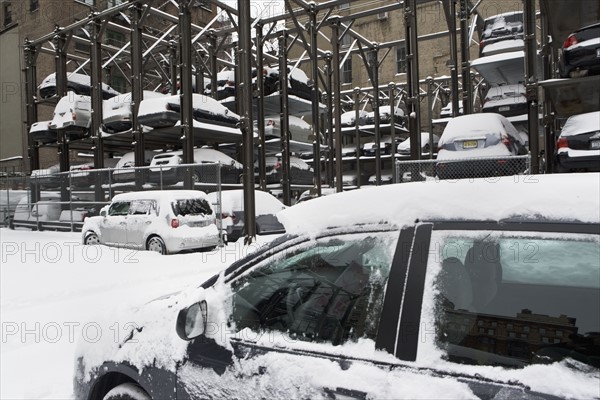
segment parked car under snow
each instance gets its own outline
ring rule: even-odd
[[[433,145],[430,144],[430,134],[427,132],[421,132],[421,154],[429,154],[432,150],[436,153],[440,136],[433,134]],[[397,153],[404,155],[410,155],[410,138],[408,138],[403,141],[397,145]]]
[[[215,222],[215,215],[206,194],[200,191],[179,190],[173,191],[148,191],[125,193],[114,196],[109,207],[102,210],[100,216],[87,218],[82,229],[82,238],[85,245],[105,245],[153,251],[163,254],[175,253],[186,250],[213,248],[219,244],[219,234]]]
[[[130,327],[120,340],[105,334],[96,341],[82,340],[77,350],[74,397],[87,400],[146,399],[265,398],[333,398],[522,399],[595,398],[599,396],[598,374],[600,346],[600,220],[598,174],[537,175],[534,182],[506,177],[493,182],[484,179],[392,185],[331,195],[288,208],[278,215],[289,234],[261,247],[200,285],[194,282],[183,292],[163,296],[129,312],[111,314],[110,325]]]
[[[52,121],[48,127],[55,130],[75,127],[86,131],[89,129],[91,122],[91,100],[89,96],[83,95],[79,95],[73,92],[68,92],[67,95],[61,98],[55,107]]]
[[[441,179],[454,179],[511,175],[525,172],[526,162],[521,156],[529,153],[522,140],[522,136],[510,122],[503,115],[492,113],[481,113],[461,116],[451,119],[445,128],[438,144],[438,150],[437,161],[435,165],[436,175]]]
[[[600,23],[596,23],[582,28],[569,35],[563,44],[562,55],[559,60],[559,72],[562,78],[573,78],[600,74]]]
[[[525,85],[518,83],[520,84],[515,84],[495,86],[490,87],[486,95],[482,108],[482,112],[488,112],[500,114],[506,117],[510,117],[528,114],[528,106]]]
[[[568,118],[562,129],[556,145],[556,161],[560,172],[566,172],[575,170],[596,171],[600,171],[600,110],[588,113],[575,115]]]
[[[485,19],[483,31],[480,41],[480,56],[487,56],[500,53],[515,51],[522,49],[524,45],[523,36],[523,12],[519,11],[514,11],[488,17],[490,18]]]
[[[91,78],[87,75],[76,73],[67,73],[67,90],[82,95],[91,96]],[[45,78],[39,86],[40,96],[42,98],[49,98],[56,95],[56,73],[52,73]],[[120,93],[112,88],[103,82],[102,87],[102,99],[108,99],[120,94]]]
[[[302,185],[312,185],[313,183],[314,173],[311,167],[303,160],[294,156],[290,156],[290,180],[291,184]],[[281,156],[277,155],[278,156],[268,156],[265,158],[266,170],[266,178],[267,184],[281,183],[283,176],[282,165],[283,167]],[[255,177],[257,184],[259,179],[258,172],[258,161],[255,164]]]
[[[107,133],[118,133],[127,131],[132,129],[132,92],[122,94],[103,101],[103,117],[102,128]],[[163,98],[166,96],[162,94],[150,91],[143,91],[143,99]]]
[[[180,95],[174,95],[148,99],[144,99],[140,104],[138,115],[138,119],[141,124],[154,128],[161,128],[170,127],[180,122],[181,116]],[[231,127],[236,127],[240,120],[238,115],[234,113],[217,101],[209,97],[199,94],[192,94],[193,112],[193,119],[198,122],[216,125],[221,125]]]
[[[208,197],[215,209],[220,197],[221,200],[220,209],[222,221],[222,228],[225,234],[226,242],[235,242],[245,234],[243,190],[224,190],[220,195],[216,192],[209,193]],[[275,197],[269,193],[255,189],[255,205],[256,233],[260,235],[285,233],[285,229],[279,221],[276,214],[287,207]]]
[[[115,166],[115,168],[112,172],[112,178],[114,182],[133,182],[135,179],[135,153],[133,152],[126,153],[120,158]],[[144,153],[144,165],[146,166],[150,165],[152,159],[156,153],[147,149]],[[141,172],[144,176],[148,175],[148,169],[142,169]]]

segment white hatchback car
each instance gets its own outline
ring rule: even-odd
[[[82,229],[83,243],[87,245],[101,244],[105,245],[149,250],[163,254],[176,253],[184,250],[213,248],[219,244],[219,233],[215,223],[215,215],[206,194],[200,191],[177,190],[173,191],[150,191],[126,193],[114,196],[108,209],[103,209],[100,216],[87,218]]]
[[[51,124],[49,125],[50,129],[61,129],[74,126],[86,129],[90,128],[91,118],[91,100],[89,96],[75,94],[74,92],[68,92],[66,96],[62,97],[57,104],[54,111],[54,115]]]

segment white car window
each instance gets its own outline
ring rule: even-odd
[[[118,201],[112,203],[109,208],[108,215],[113,216],[122,216],[127,215],[130,207],[130,202],[128,201]]]
[[[135,200],[131,202],[131,207],[130,205],[129,213],[133,215],[148,215],[152,206],[152,201],[150,200]]]

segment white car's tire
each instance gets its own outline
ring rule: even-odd
[[[98,236],[95,232],[91,231],[87,233],[84,240],[84,244],[87,245],[99,245],[100,243],[99,237]]]
[[[163,240],[158,236],[152,236],[147,240],[146,249],[150,251],[158,252],[159,253],[165,255],[167,254],[167,249],[165,244]]]
[[[104,396],[103,400],[151,400],[151,398],[142,388],[137,385],[133,383],[126,383],[119,385],[112,389]]]

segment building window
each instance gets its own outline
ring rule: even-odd
[[[558,330],[556,332],[556,336],[558,337],[562,337],[563,335],[562,331]]]
[[[530,332],[530,327],[528,326],[524,326],[523,328],[523,332],[528,333]]]
[[[516,333],[514,332],[509,332],[509,335],[507,335],[511,338],[516,338]]]
[[[39,9],[39,0],[30,0],[30,12],[31,12],[35,11]]]
[[[546,335],[546,329],[544,328],[540,328],[539,331],[540,335]]]
[[[352,59],[350,58],[345,61],[343,65],[342,76],[342,82],[343,84],[347,84],[352,83]]]
[[[508,330],[512,330],[513,328],[513,324],[509,323],[509,325],[508,323],[506,327],[507,329]]]
[[[528,337],[528,335],[526,334],[522,334],[520,335],[521,339],[527,339]]]
[[[122,47],[124,46],[126,42],[124,33],[119,32],[108,29],[106,32],[106,44],[121,48]]]
[[[11,2],[4,2],[3,7],[4,18],[3,25],[6,26],[10,25],[13,21],[12,14],[12,6]]]
[[[398,74],[402,73],[406,73],[407,69],[406,51],[406,47],[405,45],[401,45],[396,48],[396,73]]]
[[[346,49],[350,47],[351,46],[353,42],[353,38],[351,35],[347,34],[345,35],[344,35],[341,41],[341,47],[342,49]]]
[[[477,323],[478,326],[483,326],[484,324],[483,320],[478,320]]]
[[[547,337],[542,337],[542,342],[545,343],[549,343],[549,338]]]
[[[488,335],[493,335],[495,334],[495,330],[493,329],[488,329]]]

